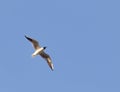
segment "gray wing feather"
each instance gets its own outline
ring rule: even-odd
[[[48,64],[52,71],[53,70],[54,70],[53,64],[49,55],[44,52],[43,52],[40,54],[41,56],[42,57],[46,60]]]
[[[39,43],[35,40],[29,37],[25,36],[25,38],[31,42],[32,42],[33,46],[35,49],[39,49],[40,47]]]

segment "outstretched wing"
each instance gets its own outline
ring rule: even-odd
[[[54,70],[53,64],[49,55],[44,52],[43,51],[40,55],[42,56],[40,57],[43,57],[47,62],[52,71]]]
[[[25,38],[31,42],[32,42],[33,46],[35,49],[39,49],[40,48],[39,43],[35,40],[31,38],[30,38],[25,35]]]

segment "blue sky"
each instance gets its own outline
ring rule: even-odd
[[[1,45],[0,52],[0,92],[120,92],[120,72],[119,74],[120,66],[119,68],[120,62],[120,29],[119,25],[120,25],[119,1],[105,0],[98,1],[94,0],[0,0],[0,39]],[[38,56],[32,59],[31,55],[34,51],[31,44],[24,38],[24,34],[38,40],[42,46],[47,46],[46,53],[49,53],[51,57],[54,64],[55,70],[51,71],[44,59]]]

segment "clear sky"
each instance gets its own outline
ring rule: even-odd
[[[115,0],[114,1],[110,0],[0,0],[0,43],[1,41],[0,50],[0,92],[120,92],[120,26],[119,28],[120,22],[120,5],[119,7],[120,2]],[[41,46],[47,46],[46,53],[49,53],[53,61],[55,70],[51,71],[47,64],[45,60],[38,56],[32,58],[31,56],[34,51],[30,42],[25,39],[24,35],[31,37],[39,41]]]

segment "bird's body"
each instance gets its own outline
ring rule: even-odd
[[[48,64],[52,71],[54,69],[50,56],[43,51],[47,48],[45,47],[40,47],[39,43],[35,40],[26,36],[24,37],[31,42],[32,42],[34,49],[35,47],[35,51],[32,55],[32,57],[33,57],[37,55],[39,55],[46,60]]]
[[[32,55],[32,57],[33,57],[42,53],[44,49],[45,48],[40,47],[42,48],[40,48],[36,50],[35,51]]]

